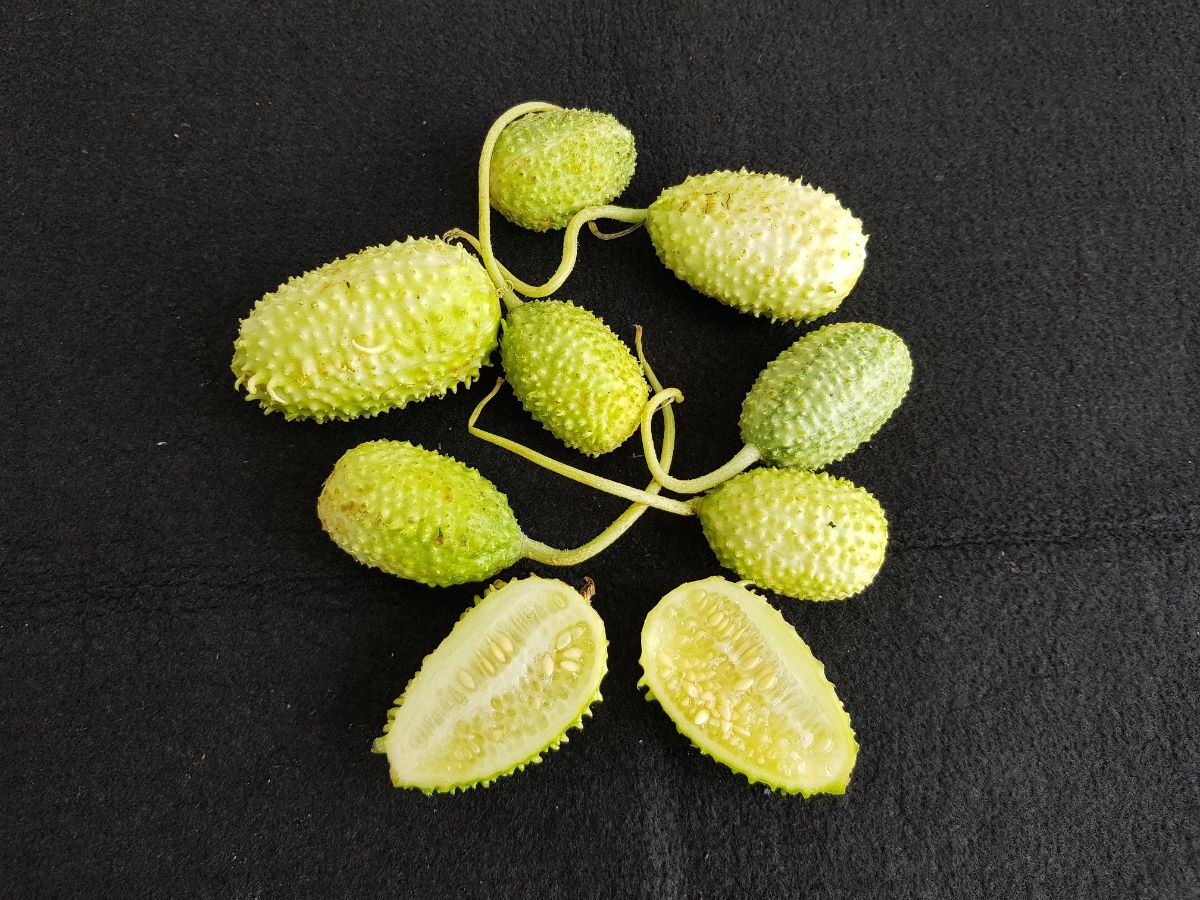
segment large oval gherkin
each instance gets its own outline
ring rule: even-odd
[[[740,310],[775,320],[806,322],[833,311],[853,288],[864,266],[867,240],[860,221],[831,194],[781,175],[758,174],[740,170],[693,176],[663,192],[647,210],[646,229],[662,262],[691,287]]]
[[[262,298],[241,325],[232,365],[238,384],[268,412],[279,411],[288,419],[348,419],[373,415],[446,392],[474,379],[496,345],[500,311],[496,289],[482,266],[462,248],[438,239],[412,239],[368,248],[294,278]]]

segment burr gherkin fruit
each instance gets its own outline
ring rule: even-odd
[[[663,471],[652,442],[651,420],[655,410],[682,395],[672,388],[658,393],[643,413],[642,434],[648,469],[665,488],[682,494],[708,490],[759,460],[773,465],[817,470],[837,461],[871,438],[895,411],[908,391],[912,375],[911,357],[903,340],[891,330],[869,323],[839,323],[823,327],[799,339],[764,368],[743,402],[740,423],[744,446],[728,463],[709,473],[689,479],[676,478]]]
[[[789,794],[844,794],[859,749],[847,714],[821,663],[788,622],[759,595],[717,576],[683,585],[668,593],[648,615],[642,632],[642,683],[685,736],[707,755],[750,779]]]
[[[444,586],[487,579],[522,558],[524,537],[505,495],[475,470],[451,458],[405,442],[375,441],[359,445],[344,454],[325,483],[318,502],[318,514],[325,529],[339,546],[363,564],[431,586]]]
[[[500,344],[502,364],[507,378],[526,410],[568,446],[590,455],[604,454],[621,445],[638,427],[649,391],[638,362],[627,347],[598,316],[570,302],[551,300],[526,302],[514,307],[505,318]]]
[[[267,411],[279,411],[288,419],[348,419],[373,415],[452,390],[475,379],[496,344],[500,313],[498,295],[484,268],[463,248],[438,239],[412,239],[368,248],[294,278],[261,299],[241,325],[232,365],[238,384]]]
[[[449,635],[427,658],[389,714],[383,734],[372,749],[386,755],[393,784],[430,793],[482,786],[541,760],[543,753],[560,747],[571,728],[581,728],[592,704],[600,700],[599,686],[606,671],[607,643],[603,622],[590,605],[591,586],[583,595],[561,581],[533,577],[494,586],[461,617]]]
[[[646,507],[636,503],[588,543],[569,550],[557,549],[523,535],[506,497],[495,485],[474,469],[446,455],[406,442],[381,440],[364,443],[344,453],[325,482],[316,505],[319,519],[332,540],[360,563],[434,587],[486,580],[524,557],[553,567],[577,565],[606,549],[636,522]]]
[[[705,536],[720,563],[755,584],[793,598],[815,600],[842,600],[863,591],[871,582],[883,564],[889,527],[883,510],[872,494],[848,481],[825,474],[793,469],[760,468],[736,475],[699,499],[698,513]]]
[[[633,175],[636,159],[634,135],[611,115],[584,109],[548,109],[524,115],[509,123],[498,136],[490,161],[491,176],[489,188],[491,205],[510,221],[524,228],[539,231],[564,228],[573,215],[583,208],[607,204],[623,192]]]
[[[860,222],[832,194],[783,176],[741,172],[724,171],[690,177],[680,184],[664,190],[648,209],[645,225],[660,259],[676,275],[698,291],[745,312],[778,320],[806,322],[834,311],[855,285],[865,263],[867,238]]]

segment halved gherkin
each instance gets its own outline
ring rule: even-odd
[[[788,622],[760,596],[723,578],[714,577],[683,585],[667,594],[648,615],[642,633],[642,682],[683,734],[704,753],[748,778],[789,794],[845,793],[859,748],[848,716],[822,665]]]
[[[389,714],[383,735],[374,742],[373,751],[387,755],[393,785],[437,793],[480,786],[541,760],[541,754],[566,742],[569,728],[582,728],[582,718],[600,698],[599,685],[606,671],[607,644],[603,622],[590,605],[590,586],[585,596],[561,581],[534,577],[496,585],[459,619],[448,637],[429,655]]]

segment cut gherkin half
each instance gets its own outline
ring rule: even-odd
[[[859,750],[849,718],[818,660],[784,617],[758,595],[719,576],[685,584],[667,594],[648,615],[642,633],[643,684],[684,734],[704,753],[753,781],[790,794],[844,793]]]
[[[567,740],[566,731],[582,727],[582,718],[600,697],[599,684],[606,671],[607,644],[603,622],[590,605],[591,584],[584,596],[562,581],[532,577],[495,586],[459,619],[448,637],[427,658],[389,714],[384,735],[375,741],[373,751],[387,755],[393,785],[432,793],[485,785],[541,759],[541,754]]]

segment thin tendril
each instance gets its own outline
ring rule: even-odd
[[[526,538],[525,556],[547,564],[556,565],[575,565],[598,554],[609,547],[634,525],[649,507],[642,503],[634,503],[629,507],[601,533],[585,544],[572,550],[559,550]],[[672,410],[668,406],[663,415],[663,441],[662,464],[665,469],[669,469],[674,451],[675,435],[675,424]],[[636,328],[635,343],[638,357],[646,377],[655,392],[661,391],[662,387],[645,356],[642,343],[643,330],[639,324]],[[657,481],[652,481],[647,488],[648,492],[656,494],[663,488]]]
[[[665,416],[672,401],[682,402],[684,396],[677,389],[659,390],[648,402],[644,408],[641,426],[641,435],[647,466],[654,479],[672,492],[690,494],[703,492],[725,481],[748,468],[761,458],[760,450],[748,443],[728,462],[710,473],[690,479],[678,479],[669,475],[665,466],[661,465],[654,445],[652,422],[655,412],[662,406]]]
[[[635,223],[624,229],[614,232],[607,232],[603,231],[597,226],[595,221],[588,221],[588,227],[592,234],[599,239],[607,241],[622,238],[636,231],[642,226],[642,222]]]

